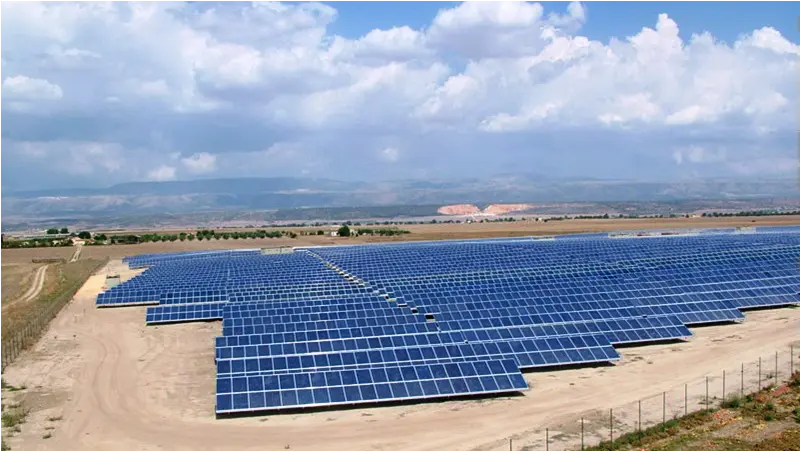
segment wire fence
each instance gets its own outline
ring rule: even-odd
[[[720,370],[697,378],[663,392],[625,404],[584,412],[570,422],[562,422],[535,430],[525,438],[509,441],[509,450],[581,450],[598,446],[602,442],[612,441],[628,434],[640,434],[649,427],[665,426],[672,420],[696,412],[719,408],[724,401],[736,396],[743,396],[774,385],[778,385],[789,380],[792,374],[799,370],[799,347],[791,345],[770,355],[759,356],[750,362],[742,362],[739,367]]]
[[[103,267],[109,260],[105,259],[88,269],[84,277],[77,278],[70,282],[58,288],[57,292],[39,298],[49,298],[47,308],[33,318],[28,321],[17,331],[2,340],[0,345],[3,371],[26,349],[36,343],[53,318],[70,302],[89,277]]]

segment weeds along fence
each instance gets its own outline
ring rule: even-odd
[[[509,439],[509,450],[565,450],[606,449],[610,442],[627,435],[641,435],[648,427],[668,428],[672,420],[693,413],[720,408],[725,402],[788,381],[794,372],[799,371],[799,346],[789,345],[783,350],[778,350],[771,354],[760,356],[750,362],[742,362],[738,367],[725,369],[705,375],[653,395],[624,404],[585,412],[570,420],[555,419],[553,424],[529,431],[524,435]]]
[[[37,302],[47,304],[46,308],[35,317],[26,322],[14,332],[2,340],[2,371],[18,357],[21,352],[35,343],[40,337],[51,321],[59,313],[62,308],[68,304],[90,276],[102,268],[109,260],[100,260],[96,265],[86,268],[81,274],[58,287],[54,293],[40,296]]]

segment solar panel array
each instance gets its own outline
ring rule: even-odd
[[[687,325],[743,321],[743,308],[780,306],[799,303],[799,228],[759,229],[754,233],[719,230],[683,235],[612,239],[605,234],[588,234],[541,241],[525,238],[298,248],[291,254],[263,255],[257,250],[136,256],[127,260],[131,267],[148,267],[143,273],[97,297],[98,306],[152,303],[145,316],[148,324],[222,319],[222,336],[216,338],[217,397],[216,410],[219,414],[479,394],[515,392],[529,389],[521,369],[615,361],[620,358],[613,345],[683,339],[692,335]]]

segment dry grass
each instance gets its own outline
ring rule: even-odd
[[[776,389],[769,388],[743,397],[734,397],[724,402],[720,409],[697,412],[650,428],[640,433],[635,432],[623,436],[612,442],[603,442],[593,450],[799,450],[799,400],[798,371],[790,381]]]
[[[37,268],[43,264],[34,264],[29,262],[25,263],[3,264],[0,272],[2,288],[2,303],[4,306],[9,302],[14,301],[25,293],[32,282],[33,276]]]
[[[31,263],[31,259],[69,259],[72,255],[74,251],[74,247],[68,247],[29,248],[11,249],[3,249],[0,255],[2,259],[3,264]]]
[[[88,276],[91,269],[99,265],[97,260],[80,260],[74,263],[58,264],[51,264],[47,270],[44,285],[41,292],[35,299],[25,302],[18,302],[4,306],[2,312],[2,336],[4,340],[14,334],[49,308],[66,288],[82,283]]]

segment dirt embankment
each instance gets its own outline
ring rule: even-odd
[[[501,215],[516,212],[524,211],[533,208],[534,206],[527,204],[492,204],[483,210],[484,213],[496,215]]]
[[[449,205],[440,207],[437,212],[443,215],[469,215],[476,214],[480,213],[480,209],[476,206],[471,204],[460,204],[458,205]]]
[[[482,210],[476,206],[471,204],[460,204],[458,205],[451,205],[443,206],[438,209],[438,213],[445,215],[474,215],[478,214],[495,215],[502,215],[514,212],[526,211],[534,206],[527,204],[492,204]]]

